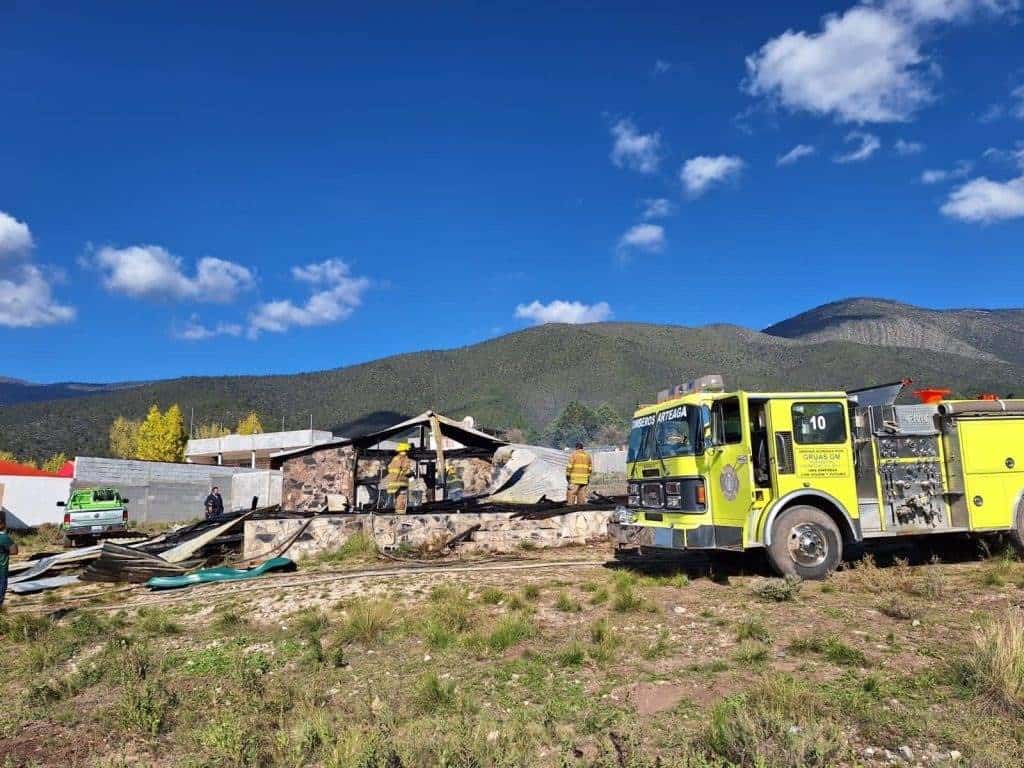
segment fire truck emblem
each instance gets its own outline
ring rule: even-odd
[[[730,501],[735,500],[738,494],[740,482],[734,466],[726,464],[721,471],[720,478],[720,487],[726,499]]]

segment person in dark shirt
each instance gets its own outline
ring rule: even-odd
[[[8,571],[10,555],[14,555],[18,554],[18,548],[12,537],[8,534],[6,524],[6,513],[0,508],[0,609],[2,609],[7,586]]]
[[[215,486],[211,490],[204,503],[207,518],[215,517],[224,514],[224,506],[222,498],[219,491],[219,488]]]

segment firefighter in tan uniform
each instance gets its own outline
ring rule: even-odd
[[[387,479],[387,490],[394,500],[394,510],[396,514],[405,514],[407,510],[408,498],[409,478],[414,474],[414,464],[408,454],[411,446],[407,443],[400,443],[397,448],[397,452],[388,466]]]
[[[587,504],[588,488],[592,471],[592,460],[588,453],[583,450],[583,444],[578,442],[569,458],[566,469],[567,489],[567,503],[569,506]]]

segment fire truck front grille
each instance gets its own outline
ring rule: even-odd
[[[642,485],[641,494],[641,498],[642,506],[659,508],[663,506],[662,489],[660,483],[646,483]]]

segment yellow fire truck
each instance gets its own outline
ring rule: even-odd
[[[777,392],[725,392],[721,376],[707,376],[660,394],[658,404],[639,408],[632,422],[627,462],[628,506],[618,509],[609,529],[618,556],[658,555],[673,550],[745,550],[763,547],[773,568],[781,574],[819,580],[835,569],[847,552],[868,539],[961,532],[974,533],[1006,532],[1017,547],[1024,547],[1024,400],[944,400],[942,390],[922,391],[928,402],[897,406],[896,399],[909,380],[857,391]]]

